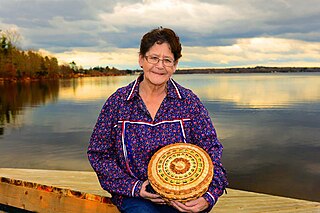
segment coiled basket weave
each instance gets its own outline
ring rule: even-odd
[[[195,199],[203,195],[208,189],[213,177],[213,164],[209,155],[201,148],[195,145],[186,143],[175,143],[163,147],[154,154],[151,159],[148,166],[148,179],[153,189],[166,201],[175,200],[185,203],[184,202]]]

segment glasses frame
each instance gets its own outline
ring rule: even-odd
[[[167,67],[173,67],[175,64],[175,60],[172,60],[172,64],[168,65],[166,65],[164,61],[169,59],[167,58],[162,59],[156,56],[152,56],[148,55],[147,57],[147,55],[143,57],[147,60],[147,62],[154,65],[158,64],[161,60],[162,62],[162,64]],[[157,62],[153,62],[155,63],[148,61],[152,58],[150,57],[155,58],[157,58]]]

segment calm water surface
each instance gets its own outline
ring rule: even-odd
[[[193,90],[201,99],[209,111],[218,133],[219,138],[224,146],[223,163],[227,170],[231,188],[243,189],[247,190],[311,200],[320,201],[320,95],[320,73],[304,73],[302,74],[238,74],[204,75],[177,75],[173,78],[183,85]],[[38,82],[19,84],[0,84],[0,167],[50,169],[73,170],[91,170],[86,155],[86,150],[91,132],[105,99],[119,87],[123,86],[134,80],[138,76],[123,76],[117,77],[86,78],[44,82]]]

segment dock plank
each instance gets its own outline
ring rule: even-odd
[[[119,212],[111,203],[110,199],[111,195],[101,188],[94,172],[78,171],[45,170],[29,169],[22,169],[0,168],[0,203],[6,204],[10,204],[16,207],[31,210],[36,208],[41,213],[41,208],[52,209],[45,212],[72,212],[76,208],[81,209],[81,212]],[[314,202],[264,194],[232,189],[228,189],[228,194],[223,195],[215,206],[212,212],[244,212],[248,213],[263,212],[278,212],[282,213],[291,212],[311,212],[320,213],[320,202]],[[52,191],[58,192],[52,196]]]

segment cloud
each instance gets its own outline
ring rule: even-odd
[[[25,49],[45,49],[60,58],[66,55],[65,61],[69,60],[71,56],[75,56],[74,60],[80,59],[78,63],[86,62],[82,66],[92,66],[96,62],[101,62],[97,65],[109,63],[109,59],[102,62],[102,58],[112,58],[115,66],[130,68],[134,67],[135,59],[140,40],[143,34],[152,29],[160,26],[173,28],[180,37],[184,48],[184,57],[181,63],[182,67],[207,66],[242,66],[259,64],[268,65],[274,64],[279,65],[291,64],[312,66],[320,61],[316,54],[320,51],[316,47],[320,41],[320,5],[317,0],[300,1],[296,0],[271,0],[267,2],[260,0],[214,0],[210,1],[200,0],[166,0],[162,1],[150,0],[139,1],[135,0],[120,1],[110,0],[72,0],[68,1],[56,0],[50,1],[46,0],[10,1],[0,0],[0,29],[7,29],[14,26],[22,34],[21,47]],[[91,62],[79,55],[90,54]],[[122,58],[117,62],[115,58]],[[128,50],[130,52],[120,54]],[[133,52],[133,56],[128,55]],[[93,60],[95,56],[99,57]]]
[[[107,31],[120,34],[125,33],[128,29],[132,30],[137,29],[141,31],[160,26],[171,27],[175,29],[187,45],[197,45],[204,46],[220,44],[229,44],[238,38],[247,38],[267,36],[281,37],[290,34],[292,39],[295,39],[295,33],[301,38],[301,33],[310,33],[319,32],[319,27],[320,11],[319,6],[311,7],[308,4],[295,1],[273,1],[269,2],[261,1],[226,1],[222,3],[221,1],[211,1],[207,2],[191,0],[185,1],[176,0],[172,1],[158,1],[150,0],[130,4],[120,3],[116,4],[112,12],[99,14],[105,25]]]
[[[320,62],[320,42],[308,42],[297,40],[269,37],[259,37],[255,38],[237,39],[234,44],[227,46],[196,47],[184,47],[183,59],[180,60],[183,67],[183,61],[187,62],[197,61],[203,64],[207,63],[207,67],[220,65],[220,67],[232,67],[234,63],[238,66],[242,64],[246,66],[268,65],[272,66],[277,64],[279,66],[318,66]]]
[[[126,68],[139,69],[138,62],[138,49],[129,48],[123,49],[118,48],[108,52],[101,52],[79,51],[75,51],[77,50],[62,53],[54,54],[60,62],[64,63],[68,63],[74,60],[78,65],[82,65],[86,68],[98,66],[105,67],[105,66],[114,67],[121,69],[128,69]]]
[[[308,42],[297,40],[268,37],[256,37],[258,38],[237,39],[234,44],[226,46],[210,46],[206,47],[198,46],[183,46],[182,53],[183,55],[179,62],[179,68],[189,68],[191,64],[195,64],[199,67],[231,67],[240,66],[244,67],[253,66],[296,66],[317,67],[320,63],[320,42]],[[97,66],[111,66],[123,69],[139,69],[138,62],[138,47],[134,48],[114,48],[104,52],[100,52],[76,50],[60,53],[53,53],[42,50],[44,54],[56,56],[60,62],[67,63],[74,61],[78,64],[87,68]]]
[[[184,27],[188,27],[188,30],[203,33],[208,33],[217,26],[218,22],[222,21],[226,21],[232,18],[233,19],[239,16],[237,12],[223,5],[216,5],[203,2],[192,1],[168,0],[161,1],[145,0],[145,1],[132,4],[126,4],[118,3],[114,8],[113,12],[100,15],[105,24],[110,31],[120,32],[124,29],[128,27],[128,23],[130,23],[130,27],[137,27],[139,28],[165,26],[175,27],[179,28]],[[206,13],[206,16],[202,15]]]

